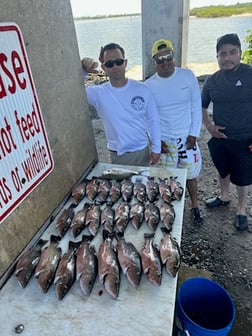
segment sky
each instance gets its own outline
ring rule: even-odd
[[[141,0],[104,0],[106,1],[100,0],[70,0],[72,6],[73,16],[75,17],[88,16],[107,15],[114,14],[118,14],[141,13]],[[232,4],[251,2],[248,0],[190,0],[190,6],[190,8],[206,6],[215,5],[234,5]],[[185,1],[189,1],[189,0],[185,0]]]

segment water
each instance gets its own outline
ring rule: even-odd
[[[188,63],[193,63],[216,62],[216,40],[218,37],[227,33],[237,33],[241,40],[242,50],[244,50],[248,47],[246,42],[244,40],[247,35],[247,31],[252,28],[252,16],[241,16],[237,17],[231,17],[208,19],[189,19],[189,32],[188,55]]]
[[[75,24],[80,55],[81,58],[85,56],[91,57],[98,60],[98,58],[100,47],[108,43],[113,42],[119,43],[125,49],[128,62],[128,68],[131,68],[132,66],[142,64],[142,48],[141,25],[141,16],[131,16],[129,17],[123,17],[92,20],[79,20],[75,21]]]
[[[142,64],[142,46],[141,23],[141,16],[124,17],[86,20],[76,20],[75,24],[80,55],[81,58],[87,56],[98,60],[99,51],[100,47],[111,42],[116,42],[120,44],[124,47],[128,61],[128,68],[131,68],[132,66]],[[244,40],[247,35],[247,31],[252,28],[252,16],[240,16],[238,17],[204,19],[202,18],[198,19],[190,18],[189,23],[189,30],[188,53],[187,58],[189,63],[195,63],[216,62],[216,54],[215,47],[217,37],[227,33],[237,33],[240,38],[243,50],[247,49],[247,44]]]

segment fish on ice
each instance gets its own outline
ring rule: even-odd
[[[68,250],[61,258],[58,267],[56,271],[54,280],[56,296],[59,300],[62,300],[73,284],[75,280],[76,270],[76,252],[80,244],[79,242],[75,242],[69,241]]]
[[[96,203],[89,204],[86,215],[85,224],[91,234],[94,236],[97,234],[101,223],[101,209],[99,203],[95,202]]]
[[[101,176],[103,178],[109,179],[122,180],[127,179],[134,175],[141,175],[145,176],[149,174],[149,171],[147,170],[135,170],[120,168],[110,168],[104,171],[103,172]]]
[[[101,223],[103,226],[103,228],[111,233],[112,233],[114,226],[114,222],[115,212],[112,206],[113,206],[113,203],[111,201],[107,201],[107,202],[104,208],[102,209],[101,214]]]
[[[80,183],[72,188],[71,197],[72,195],[73,201],[74,201],[77,206],[84,197],[85,197],[86,191],[86,184],[88,184],[84,181]]]
[[[162,265],[160,257],[160,253],[158,247],[154,243],[154,239],[155,233],[145,233],[144,236],[144,243],[140,253],[141,257],[143,273],[147,275],[151,283],[155,285],[159,286],[161,285],[162,277]]]
[[[130,212],[129,217],[134,228],[137,230],[140,228],[143,222],[144,216],[144,204],[138,201],[134,203],[133,203],[130,208]]]
[[[36,244],[23,254],[21,256],[18,260],[16,266],[15,271],[15,275],[20,286],[24,288],[26,287],[35,269],[38,264],[41,254],[41,250],[43,247],[48,241],[46,240],[40,239]]]
[[[86,225],[86,216],[89,205],[88,203],[85,203],[82,209],[81,209],[75,213],[71,223],[70,226],[70,230],[73,237],[74,238],[76,238],[84,229]]]
[[[121,192],[123,201],[130,201],[130,200],[133,195],[133,193],[134,183],[130,180],[129,180],[126,179],[121,182]]]
[[[116,235],[117,241],[117,254],[119,262],[120,265],[123,273],[127,278],[131,285],[136,288],[138,287],[141,279],[142,271],[141,257],[138,251],[132,242],[126,241],[123,233],[118,232]]]
[[[79,280],[80,287],[84,295],[89,296],[91,292],[95,282],[98,272],[98,261],[95,249],[91,244],[94,237],[91,235],[82,235],[82,241],[78,249],[76,257],[76,278],[78,282]]]
[[[46,293],[53,282],[54,276],[60,260],[62,252],[61,248],[58,245],[61,238],[60,236],[51,235],[50,240],[50,244],[46,247],[43,250],[40,257],[39,262],[35,270],[35,276],[38,280],[38,284],[43,293]]]
[[[111,183],[111,187],[109,193],[110,200],[114,203],[116,203],[119,199],[121,196],[121,182],[116,180],[112,180]]]
[[[73,206],[72,205],[68,208],[65,208],[61,213],[56,222],[56,229],[61,238],[62,237],[63,237],[67,231],[71,224],[74,214]]]
[[[120,268],[118,260],[116,251],[112,243],[113,238],[113,234],[111,234],[107,231],[103,229],[103,242],[100,244],[98,254],[98,273],[100,282],[104,287],[106,291],[111,297],[115,299],[119,296],[120,282]]]
[[[130,207],[129,203],[125,201],[122,201],[115,209],[115,215],[114,219],[115,225],[119,232],[123,232],[126,228],[128,224],[129,221]]]
[[[165,267],[167,272],[171,277],[175,277],[179,269],[181,262],[182,252],[180,247],[175,238],[174,239],[168,229],[164,227],[160,227],[163,234],[163,238],[161,238],[160,245],[160,255],[162,263]]]
[[[160,220],[160,212],[159,208],[155,203],[151,202],[147,203],[146,202],[144,214],[144,218],[149,228],[153,231],[155,231],[156,230]]]
[[[159,207],[160,211],[160,219],[164,226],[170,231],[172,231],[173,224],[176,216],[174,206],[170,203],[162,202]]]
[[[158,198],[159,192],[159,187],[158,182],[155,181],[153,177],[149,177],[146,183],[146,190],[147,198],[148,198],[150,202],[154,202]]]

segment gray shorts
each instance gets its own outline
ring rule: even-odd
[[[150,153],[149,146],[148,146],[144,148],[144,149],[133,152],[128,152],[122,155],[118,156],[116,152],[114,151],[110,151],[110,155],[111,163],[113,164],[124,165],[143,166],[149,166],[150,164]]]

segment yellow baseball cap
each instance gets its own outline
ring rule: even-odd
[[[162,51],[166,50],[173,51],[173,45],[171,41],[170,40],[160,39],[156,41],[155,41],[152,47],[152,52],[151,50],[152,56],[152,58],[157,54]]]

